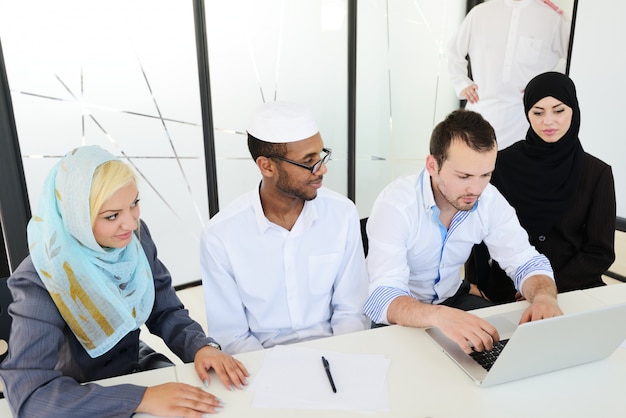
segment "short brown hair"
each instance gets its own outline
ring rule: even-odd
[[[447,153],[453,140],[457,140],[461,141],[477,152],[486,152],[494,149],[497,145],[495,132],[492,126],[478,113],[466,110],[456,110],[451,113],[441,122],[433,130],[430,141],[430,153],[435,159],[440,168],[447,157]]]

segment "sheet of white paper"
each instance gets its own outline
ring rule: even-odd
[[[390,360],[382,355],[371,355],[349,354],[326,350],[285,346],[276,346],[266,353],[264,362],[257,375],[250,384],[248,390],[255,392],[253,406],[261,408],[295,408],[318,409],[335,409],[374,412],[389,410],[387,384],[387,376]],[[331,373],[338,393],[333,393],[321,359],[322,355],[329,361]]]

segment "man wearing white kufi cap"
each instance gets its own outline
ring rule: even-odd
[[[256,109],[248,126],[248,148],[262,175],[261,185],[236,200],[211,219],[201,235],[201,269],[209,329],[213,337],[221,342],[223,350],[229,353],[246,352],[299,341],[367,329],[370,323],[362,311],[368,285],[358,215],[354,204],[344,196],[321,186],[331,151],[325,148],[312,113],[300,105],[283,102],[265,103]]]

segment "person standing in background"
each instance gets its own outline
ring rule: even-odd
[[[499,149],[503,149],[524,138],[528,127],[527,121],[523,116],[523,89],[533,76],[555,69],[561,58],[566,59],[570,34],[570,22],[561,11],[549,2],[538,0],[492,0],[473,6],[448,44],[448,70],[451,82],[458,97],[467,101],[466,109],[481,113],[495,129]],[[468,67],[471,67],[471,79],[468,73]]]

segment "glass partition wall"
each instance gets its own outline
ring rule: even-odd
[[[356,203],[362,217],[368,216],[375,198],[383,187],[396,178],[422,169],[427,155],[430,135],[435,125],[451,111],[459,107],[459,102],[450,83],[447,70],[447,45],[466,13],[467,8],[483,1],[358,0],[357,60]],[[551,7],[559,8],[568,17],[572,16],[574,0],[554,0]],[[565,59],[558,69],[565,71]]]
[[[362,218],[368,216],[375,199],[383,187],[397,177],[415,172],[422,169],[429,150],[428,144],[433,127],[451,111],[459,107],[459,102],[448,80],[446,56],[446,44],[465,15],[465,1],[389,1],[366,0],[358,2],[357,97],[357,135],[356,204]]]
[[[60,157],[75,147],[87,144],[97,144],[124,159],[134,167],[140,178],[140,192],[142,215],[159,247],[160,256],[171,271],[176,284],[199,279],[197,258],[200,229],[208,217],[205,169],[192,6],[192,2],[169,0],[95,0],[23,1],[1,0],[0,5],[0,32],[31,209],[36,209],[44,177]]]
[[[257,186],[260,179],[260,174],[247,149],[246,127],[250,116],[256,107],[265,102],[278,101],[290,101],[304,104],[311,109],[315,116],[326,147],[333,149],[333,159],[324,180],[326,186],[346,195],[347,187],[346,173],[347,73],[347,2],[340,0],[316,0],[300,1],[278,0],[207,0],[205,4],[214,128],[220,205],[226,204],[239,195]]]
[[[142,213],[158,245],[161,259],[168,266],[177,285],[199,280],[198,243],[200,231],[209,218],[207,185],[193,2],[177,0],[36,0],[24,1],[0,0],[0,33],[30,204],[35,209],[45,175],[58,158],[78,145],[97,144],[126,160],[139,172]],[[204,5],[210,81],[210,99],[216,162],[216,180],[220,207],[259,184],[260,176],[247,151],[245,130],[252,109],[264,102],[282,100],[299,102],[313,109],[326,146],[334,150],[324,185],[346,195],[348,188],[348,69],[349,9],[347,0],[204,0]],[[356,135],[356,204],[362,217],[368,216],[373,201],[382,188],[394,178],[420,169],[428,152],[428,140],[433,126],[459,104],[446,78],[445,45],[465,13],[465,1],[405,0],[358,0],[357,6]]]

